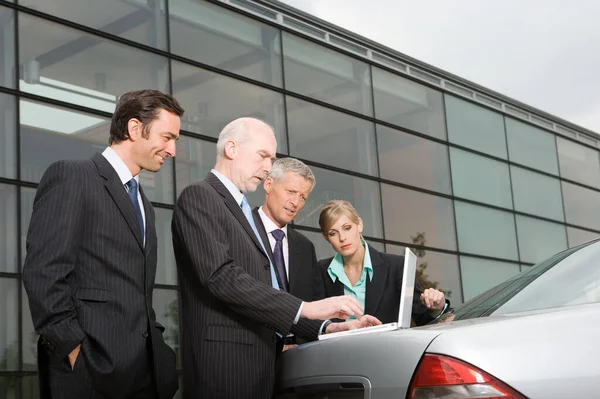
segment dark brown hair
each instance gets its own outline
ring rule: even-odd
[[[158,118],[161,109],[181,117],[185,111],[175,98],[168,94],[155,90],[140,90],[125,93],[120,98],[117,104],[111,123],[109,141],[110,146],[129,139],[128,128],[128,123],[130,119],[134,118],[138,120],[142,123],[142,137],[148,138],[148,128],[151,122]]]

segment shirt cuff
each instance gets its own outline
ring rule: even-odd
[[[303,301],[300,306],[296,316],[293,322],[294,326],[295,325],[298,323],[301,313],[302,310],[304,305],[304,301]]]
[[[448,306],[448,302],[445,302],[445,305],[443,309],[442,309],[440,313],[435,316],[435,319],[439,318],[442,314],[443,315],[446,310],[447,310]]]
[[[333,322],[331,320],[327,320],[322,323],[322,324],[319,331],[319,335],[325,334],[327,332],[325,331],[327,326]]]

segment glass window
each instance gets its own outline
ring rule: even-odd
[[[0,325],[0,371],[14,371],[19,369],[19,341],[18,337],[19,333],[18,318],[18,292],[19,280],[15,278],[0,278],[0,319],[2,322]]]
[[[15,88],[15,65],[14,32],[14,11],[5,7],[0,6],[0,86]]]
[[[8,399],[18,399],[18,387],[20,378],[16,376],[0,376],[0,397]],[[23,396],[23,398],[28,398],[27,396]],[[35,377],[36,381],[39,378]]]
[[[452,250],[456,250],[456,242],[452,204],[451,200],[436,196],[389,185],[382,184],[382,192],[384,215],[385,236],[387,240],[392,240],[410,244],[420,234],[425,235],[422,245]]]
[[[518,260],[517,245],[515,234],[514,214],[457,201],[455,201],[455,206],[459,251],[464,252],[493,257]]]
[[[0,184],[0,272],[9,272],[16,273],[18,270],[18,259],[17,259],[19,244],[17,237],[17,202],[16,198],[17,190],[15,186]]]
[[[346,200],[351,202],[363,220],[363,235],[367,237],[383,238],[380,190],[377,182],[315,167],[311,167],[316,179],[316,184],[304,207],[294,220],[294,224],[319,228],[318,219],[322,206],[330,200]]]
[[[22,399],[40,399],[39,384],[39,380],[38,376],[25,376],[21,378],[22,386]],[[6,399],[12,399],[10,396]]]
[[[543,217],[564,221],[564,216],[562,200],[562,195],[560,189],[560,180],[536,173],[511,165],[511,173],[514,203],[515,210]]]
[[[162,284],[177,285],[177,272],[172,241],[171,228],[172,210],[159,208],[155,208],[155,222],[157,237],[157,258],[157,266],[155,282],[157,284]]]
[[[559,159],[561,177],[572,180],[595,187],[600,187],[600,157],[598,151],[593,149],[582,146],[569,140],[557,137],[557,144]]]
[[[446,139],[446,135],[442,94],[435,90],[389,72],[372,67],[375,110],[375,115],[377,119],[391,123],[401,127],[442,139]]]
[[[353,171],[376,176],[378,172],[374,125],[373,123],[362,119],[287,96],[288,123],[290,146],[290,155]]]
[[[318,260],[325,259],[335,256],[335,252],[330,244],[326,241],[321,233],[303,230],[298,230],[310,240],[314,244],[317,258]]]
[[[0,177],[16,178],[17,164],[16,126],[16,106],[15,97],[6,95],[0,93]],[[2,16],[0,13],[0,21]]]
[[[36,190],[31,188],[20,187],[21,195],[20,207],[21,211],[21,239],[20,243],[21,257],[22,262],[26,261],[25,260],[26,252],[26,241],[27,233],[29,225],[31,219],[33,203],[35,198]]]
[[[163,50],[167,50],[166,37],[166,27],[165,0],[146,1],[140,2],[112,0],[99,2],[90,0],[86,1],[74,0],[20,0],[18,4],[27,7],[101,31]],[[92,44],[88,40],[85,44],[79,43],[80,47]]]
[[[176,175],[176,179],[177,194],[179,195],[184,188],[193,183],[203,180],[214,166],[216,159],[216,143],[185,136],[181,136],[177,144],[177,155],[175,159]]]
[[[558,169],[555,136],[550,133],[522,122],[509,118],[505,118],[509,155],[509,159],[514,162],[549,173],[556,175],[558,174]]]
[[[552,223],[518,215],[517,214],[516,219],[520,258],[521,262],[535,263],[539,262],[565,249],[568,247],[565,226],[561,224]]]
[[[277,86],[282,86],[282,70],[280,54],[281,42],[280,33],[278,29],[205,1],[195,0],[169,0],[169,13],[171,52],[232,73]]]
[[[372,117],[373,113],[370,70],[368,64],[352,57],[344,55],[333,50],[284,32],[283,41],[285,89]]]
[[[381,125],[377,125],[377,143],[379,159],[380,174],[382,178],[446,194],[451,194],[451,190],[449,174],[448,146],[394,129],[389,128]]]
[[[22,302],[21,306],[22,316],[22,349],[23,359],[21,367],[22,371],[37,371],[37,342],[39,337],[34,328],[28,301],[28,297],[25,289],[22,289]]]
[[[143,51],[24,14],[19,13],[19,43],[20,75],[19,88],[25,92],[111,113],[113,112],[119,96],[128,91],[142,89],[157,89],[168,93],[168,62],[166,58]]]
[[[445,94],[446,115],[448,130],[448,137],[449,141],[479,151],[498,157],[507,159],[506,140],[504,125],[504,119],[502,115],[471,103]]]
[[[454,195],[460,197],[480,202],[488,203],[497,206],[512,209],[512,202],[509,171],[508,164],[477,155],[454,148],[450,148],[451,171]]]
[[[505,281],[520,272],[519,264],[487,260],[464,256],[460,256],[460,263],[464,296],[464,300],[467,301]]]
[[[276,149],[280,153],[287,153],[287,146],[283,98],[282,94],[215,73],[178,62],[172,61],[172,81],[173,94],[179,101],[186,111],[182,119],[182,130],[218,138],[220,131],[231,121],[241,116],[254,117],[265,121],[274,128],[278,144]]]
[[[599,192],[562,181],[562,188],[565,213],[567,223],[593,229],[600,230],[600,209],[597,204],[600,204],[600,194]]]
[[[20,105],[21,143],[21,176],[22,180],[33,182],[39,182],[43,174],[52,163],[64,159],[84,159],[90,157],[96,152],[102,153],[107,146],[110,126],[110,119],[31,101],[21,100]],[[140,185],[143,189],[146,196],[152,201],[172,204],[174,199],[173,188],[173,171],[172,160],[167,160],[158,173],[143,171],[140,175]]]
[[[571,227],[567,227],[567,232],[569,247],[570,248],[598,238],[600,237],[600,233],[597,233],[575,228]]]
[[[163,337],[165,341],[175,352],[177,356],[177,365],[178,369],[181,368],[180,357],[179,321],[179,310],[178,291],[173,289],[154,289],[153,294],[153,305],[156,315],[156,320],[165,327],[165,331],[163,333]]]
[[[443,291],[447,299],[451,300],[451,305],[454,307],[463,303],[458,260],[458,256],[422,249],[410,248],[418,257],[417,264],[417,279],[423,289],[430,288],[434,288]],[[388,253],[404,256],[405,247],[395,245],[387,244]],[[416,244],[420,245],[418,240],[413,240]]]

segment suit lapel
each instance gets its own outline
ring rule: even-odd
[[[146,197],[141,185],[140,186],[140,192],[144,208],[145,218],[145,241],[144,250],[146,255],[149,254],[153,244],[150,239],[151,235],[150,234],[155,228],[155,218],[151,202]]]
[[[92,158],[98,169],[99,174],[106,180],[105,185],[106,188],[119,210],[125,219],[130,229],[134,235],[141,249],[143,249],[143,242],[141,233],[134,207],[124,187],[119,178],[118,174],[110,164],[101,154],[97,153]]]
[[[272,263],[274,264],[274,255],[272,251],[270,241],[267,233],[261,218],[258,212],[258,207],[253,209],[253,218],[258,231],[260,236],[262,240],[268,255],[270,258]]]
[[[289,254],[288,265],[289,273],[290,291],[292,291],[294,284],[298,279],[299,268],[302,267],[302,262],[299,260],[304,259],[298,245],[297,234],[288,224],[287,233],[288,231],[288,250]],[[304,267],[309,267],[310,263],[307,261]]]
[[[369,246],[369,252],[373,269],[373,279],[369,281],[367,277],[367,280],[365,306],[364,312],[371,315],[375,314],[383,295],[388,273],[388,266],[379,252]]]
[[[259,242],[257,237],[252,229],[241,208],[241,205],[236,203],[236,201],[228,190],[218,178],[213,174],[209,172],[205,179],[224,199],[225,204],[239,222],[261,252],[267,256],[263,250],[263,246]]]

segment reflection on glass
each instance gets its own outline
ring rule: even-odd
[[[510,161],[556,175],[558,174],[558,168],[555,137],[553,134],[519,121],[507,117],[505,119],[508,144],[509,156]]]
[[[15,65],[14,32],[14,11],[8,8],[0,6],[0,86],[15,88]]]
[[[446,139],[446,134],[442,94],[435,90],[389,72],[372,67],[375,108],[375,118],[388,122],[404,128],[412,130],[442,139]]]
[[[17,200],[16,198],[17,190],[16,186],[0,184],[0,272],[7,272],[16,273],[18,270],[18,261],[17,256],[18,252],[17,225]]]
[[[325,259],[332,257],[336,254],[332,247],[324,238],[322,234],[310,231],[301,230],[297,230],[302,234],[306,236],[315,246],[316,254],[318,260]]]
[[[19,0],[19,5],[27,7],[101,31],[163,50],[167,50],[166,39],[166,23],[165,0],[157,0],[140,2],[113,0],[99,2],[90,0]]]
[[[474,205],[458,201],[455,201],[455,207],[459,249],[462,252],[501,258],[518,260],[517,245],[514,220],[514,214]]]
[[[453,308],[463,303],[458,260],[458,256],[428,250],[412,248],[410,249],[418,256],[417,267],[417,279],[422,289],[433,288],[443,291],[447,299],[449,299]],[[387,249],[388,253],[404,256],[405,247],[387,244]],[[419,240],[415,240],[415,244],[419,245]]]
[[[511,165],[511,174],[514,200],[515,210],[557,220],[564,221],[564,216],[561,191],[560,190],[560,180],[533,172]]]
[[[384,214],[385,236],[387,240],[392,240],[401,242],[410,243],[421,233],[425,235],[425,240],[422,245],[453,250],[456,249],[456,241],[453,217],[452,201],[448,199],[388,185],[382,183],[382,193]]]
[[[39,337],[34,328],[27,295],[26,290],[22,289],[22,305],[21,309],[22,313],[22,349],[23,359],[21,369],[25,371],[37,371],[37,342]]]
[[[179,314],[178,291],[169,289],[154,289],[153,296],[153,303],[157,322],[164,326],[165,330],[163,333],[163,337],[165,341],[175,352],[177,356],[177,367],[181,369],[180,356]]]
[[[488,203],[497,206],[512,209],[512,203],[510,181],[508,164],[477,155],[454,148],[450,148],[450,155],[452,175],[453,190],[455,196],[480,202]]]
[[[509,263],[487,260],[464,256],[460,256],[460,263],[464,300],[467,301],[505,281],[520,272],[519,263]]]
[[[571,224],[589,228],[591,229],[600,230],[600,209],[597,204],[600,204],[600,194],[599,192],[562,181],[562,186],[563,198],[565,211],[566,221]]]
[[[21,259],[23,263],[26,256],[26,237],[32,213],[32,209],[36,191],[35,189],[20,187],[21,195],[20,207],[21,209],[21,234],[20,241]]]
[[[16,116],[15,97],[0,93],[0,177],[16,178],[17,164],[16,126]],[[2,16],[0,15],[0,21]]]
[[[552,223],[518,215],[516,217],[519,246],[520,260],[527,263],[536,263],[545,259],[567,248],[568,247],[565,226],[560,224]]]
[[[177,144],[177,155],[175,159],[176,171],[176,182],[178,196],[184,188],[193,183],[203,180],[209,171],[214,167],[216,158],[216,143],[180,135],[180,139]]]
[[[200,0],[169,0],[169,12],[171,51],[175,54],[239,75],[280,87],[282,83],[282,70],[280,54],[281,40],[279,30],[275,28],[208,2]]]
[[[283,37],[284,69],[285,73],[285,89],[369,116],[373,116],[370,70],[366,63],[298,37],[284,32]]]
[[[22,386],[22,399],[40,399],[39,384],[39,380],[37,376],[26,376],[21,378]]]
[[[0,278],[0,320],[2,320],[2,324],[0,324],[0,371],[14,371],[19,369],[19,350],[18,327],[18,285],[19,281],[15,278]]]
[[[190,132],[218,138],[220,131],[231,121],[242,116],[258,118],[266,122],[274,128],[277,140],[277,152],[282,153],[287,153],[287,147],[283,98],[282,94],[231,78],[178,62],[172,61],[172,81],[173,94],[178,100],[186,111],[182,119],[181,129]]]
[[[11,399],[17,399],[18,387],[19,382],[20,378],[16,376],[0,376],[0,398]]]
[[[382,178],[446,194],[451,194],[449,171],[448,147],[444,145],[429,140],[380,125],[377,125],[377,142],[380,170],[380,174]]]
[[[155,208],[155,220],[157,239],[157,267],[155,281],[156,284],[162,284],[177,285],[177,273],[173,248],[171,230],[171,221],[173,211],[167,209]]]
[[[168,63],[166,58],[155,55],[34,17],[20,12],[19,17],[19,44],[20,75],[19,88],[25,92],[107,112],[113,112],[119,96],[128,91],[143,89],[156,89],[168,92]],[[52,123],[52,119],[40,118],[42,123]]]
[[[287,96],[288,123],[290,142],[290,155],[341,168],[375,176],[377,175],[377,160],[374,127],[373,123]]]
[[[597,233],[571,227],[567,227],[567,231],[569,248],[582,244],[600,237],[600,233]]]
[[[311,167],[316,179],[316,184],[304,207],[295,219],[294,224],[319,228],[318,219],[322,206],[330,200],[346,200],[351,202],[363,220],[363,235],[368,237],[383,238],[382,225],[381,205],[378,183],[370,180],[355,177],[315,167]]]
[[[581,145],[566,139],[557,137],[557,144],[559,159],[561,177],[572,180],[594,187],[600,187],[600,157],[598,151]]]
[[[506,146],[506,141],[504,125],[504,119],[502,115],[482,107],[446,94],[445,96],[446,115],[448,128],[448,137],[449,141],[479,151],[495,156],[506,159],[507,155]]]

